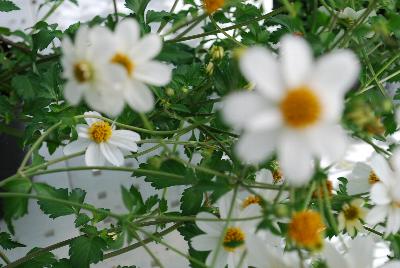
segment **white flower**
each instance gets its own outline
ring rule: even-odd
[[[236,147],[236,153],[243,160],[249,163],[258,163],[264,161],[277,148],[278,161],[286,178],[294,185],[300,185],[306,183],[310,178],[313,172],[312,161],[314,157],[327,157],[333,160],[340,158],[345,151],[346,143],[346,136],[342,129],[337,125],[340,119],[343,106],[343,98],[345,91],[349,89],[357,79],[360,67],[357,59],[352,52],[344,50],[333,52],[320,58],[313,63],[312,51],[308,45],[301,37],[287,36],[281,40],[280,55],[280,61],[276,59],[272,53],[264,48],[254,47],[246,50],[240,60],[240,67],[245,77],[256,84],[256,90],[252,92],[237,92],[227,97],[223,110],[224,119],[235,127],[244,131]]]
[[[364,203],[364,199],[354,199],[348,204],[344,204],[341,211],[338,216],[339,227],[338,225],[340,231],[346,229],[350,236],[354,236],[356,230],[359,232],[364,230],[361,220],[363,221],[368,211],[367,209],[363,207]]]
[[[356,11],[353,9],[349,7],[346,7],[344,10],[338,13],[338,17],[341,19],[347,20],[350,24],[353,24],[365,13],[366,9],[362,9],[358,11]],[[371,38],[374,36],[375,32],[374,31],[370,31],[364,36],[367,38]],[[371,11],[367,17],[367,19],[369,18],[377,15],[375,11]],[[369,23],[365,23],[365,25],[370,27],[370,25]]]
[[[126,101],[131,108],[139,112],[148,112],[154,108],[154,97],[147,85],[163,86],[169,83],[171,79],[171,67],[152,59],[159,54],[162,48],[162,41],[159,35],[155,34],[149,34],[140,39],[140,29],[138,23],[132,19],[126,19],[118,24],[112,36],[105,36],[104,39],[109,39],[107,42],[113,43],[113,53],[108,59],[113,65],[118,67],[124,73],[124,78],[120,87],[121,93],[120,98]]]
[[[85,157],[86,166],[103,166],[107,159],[107,161],[116,166],[122,166],[124,162],[124,156],[122,150],[134,152],[138,149],[136,142],[140,140],[139,134],[135,132],[127,130],[116,130],[114,125],[110,125],[109,123],[96,118],[85,117],[87,125],[77,125],[78,139],[70,143],[64,147],[64,151],[65,155],[73,154],[81,151],[86,150]],[[98,112],[87,112],[83,115],[101,116]]]
[[[357,162],[359,163],[356,163],[351,173],[348,177],[347,191],[349,195],[353,195],[365,193],[369,192],[371,187],[377,182],[380,180],[370,166],[364,163],[360,162]]]
[[[255,183],[273,184],[279,186],[283,184],[284,180],[282,176],[279,171],[277,171],[273,174],[270,170],[266,169],[262,169],[256,172],[256,174]],[[254,191],[257,193],[266,200],[270,202],[273,202],[277,196],[279,192],[278,190],[274,190],[258,188],[254,188]],[[279,200],[278,201],[286,198],[287,196],[287,192],[283,191]]]
[[[109,61],[112,54],[112,44],[109,39],[103,37],[110,34],[108,30],[99,26],[92,29],[82,26],[76,33],[74,45],[69,38],[64,38],[62,42],[62,47],[63,55],[61,60],[63,68],[63,76],[67,81],[64,90],[64,95],[67,101],[73,105],[77,105],[83,97],[91,108],[106,113],[107,115],[114,116],[118,115],[124,102],[115,92],[119,80],[121,76],[119,68],[115,68]]]
[[[392,170],[386,160],[381,155],[376,155],[372,160],[371,166],[380,180],[372,186],[370,193],[371,200],[376,204],[367,215],[366,220],[367,223],[373,225],[384,222],[387,217],[385,234],[395,233],[400,230],[400,156],[400,152],[398,151],[393,154],[392,163],[394,167],[394,170]]]
[[[329,267],[352,268],[372,268],[374,259],[375,242],[369,237],[357,237],[349,242],[349,248],[348,253],[342,254],[336,249],[334,245],[330,243],[326,243],[322,254],[325,258]],[[399,267],[399,261],[390,261],[379,268],[390,268]]]
[[[191,244],[194,249],[200,251],[211,251],[206,260],[206,265],[210,267],[218,250],[215,265],[211,267],[220,268],[224,268],[228,263],[228,268],[237,268],[235,267],[246,268],[252,264],[252,260],[248,260],[246,252],[259,250],[247,241],[253,241],[258,239],[255,233],[258,221],[254,220],[240,221],[231,221],[228,226],[225,233],[223,233],[226,221],[218,221],[217,217],[209,213],[202,212],[197,215],[196,225],[206,234],[199,235],[191,239]],[[231,219],[253,217],[259,215],[260,210],[258,206],[250,206],[242,210],[234,204],[231,215]],[[229,214],[230,206],[232,202],[232,195],[228,194],[218,200],[219,208],[221,218],[226,219]],[[211,219],[215,221],[203,221],[200,219]],[[222,244],[218,243],[223,235]]]

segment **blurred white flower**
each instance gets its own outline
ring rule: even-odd
[[[279,162],[287,180],[294,185],[301,185],[308,182],[313,172],[312,160],[314,156],[319,157],[327,157],[333,160],[339,159],[344,153],[346,146],[346,135],[338,125],[342,112],[344,95],[357,79],[360,68],[358,60],[352,51],[344,50],[333,52],[320,58],[314,63],[310,47],[301,37],[287,36],[281,42],[279,62],[271,52],[264,48],[254,47],[246,50],[240,60],[240,67],[245,77],[256,84],[256,90],[252,92],[237,92],[227,97],[224,104],[223,113],[224,119],[235,127],[244,131],[236,147],[236,153],[243,160],[249,163],[258,163],[264,161],[276,148]]]
[[[371,187],[377,182],[380,181],[378,177],[369,165],[361,162],[357,162],[359,163],[356,163],[351,173],[348,177],[347,191],[349,195],[354,195],[358,194],[367,193],[369,192]]]
[[[115,92],[118,82],[122,76],[120,70],[108,62],[112,54],[112,45],[109,38],[103,38],[110,34],[108,30],[100,26],[90,29],[83,25],[77,32],[74,43],[68,38],[64,38],[62,42],[62,47],[63,55],[61,60],[63,68],[63,76],[67,81],[64,90],[64,95],[66,100],[73,105],[77,105],[83,97],[88,105],[92,108],[112,116],[118,115],[124,102]]]
[[[348,204],[344,204],[341,211],[338,216],[338,221],[339,225],[338,227],[340,231],[346,229],[350,236],[355,236],[356,230],[359,232],[364,230],[363,226],[361,221],[364,221],[366,214],[367,216],[368,210],[363,207],[364,203],[365,203],[363,199],[354,199]]]
[[[392,157],[394,170],[392,170],[386,160],[381,155],[377,155],[372,159],[371,166],[379,178],[379,182],[375,183],[371,188],[370,195],[372,202],[376,204],[367,215],[366,220],[367,223],[373,225],[384,222],[387,217],[385,234],[397,233],[400,229],[400,155],[400,151],[396,151]]]
[[[103,166],[107,159],[107,161],[116,166],[122,166],[124,163],[124,156],[121,150],[122,149],[127,151],[136,152],[138,148],[136,142],[140,140],[139,134],[135,132],[127,130],[116,130],[114,125],[110,125],[109,123],[96,118],[85,117],[87,125],[77,125],[78,139],[70,143],[64,147],[64,155],[70,155],[85,150],[85,161],[87,166]],[[98,112],[87,112],[83,115],[101,116]]]
[[[362,9],[358,11],[356,11],[353,9],[349,7],[346,7],[346,8],[338,13],[338,17],[341,19],[346,20],[352,25],[353,24],[363,15],[366,10],[367,9]],[[375,33],[374,31],[370,31],[364,36],[367,38],[371,38],[373,37]],[[373,9],[372,13],[371,11],[367,17],[367,19],[373,17],[377,15],[375,11]],[[365,25],[370,26],[370,24],[369,23],[365,23]]]
[[[113,34],[104,36],[107,42],[113,44],[112,54],[108,58],[112,65],[118,67],[123,73],[123,80],[120,86],[121,93],[119,97],[127,102],[130,107],[136,111],[141,112],[148,112],[154,108],[154,98],[153,94],[147,85],[163,86],[169,83],[171,79],[171,68],[167,65],[152,59],[159,54],[162,48],[162,41],[159,35],[155,34],[149,34],[140,39],[140,29],[138,23],[132,19],[126,19],[118,24]]]

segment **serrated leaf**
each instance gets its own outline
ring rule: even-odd
[[[18,242],[12,240],[10,234],[5,232],[1,232],[0,235],[0,246],[4,249],[8,250],[9,249],[13,249],[19,247],[24,247],[26,246]]]
[[[190,187],[192,188],[185,189],[182,195],[181,200],[181,205],[180,207],[184,215],[195,215],[200,210],[203,198],[203,192],[198,190],[194,187]]]
[[[7,0],[0,0],[0,12],[8,12],[17,10],[21,10],[20,9],[16,4],[11,1]]]
[[[82,236],[77,238],[76,238],[71,242],[69,252],[71,262],[73,267],[85,268],[89,268],[91,263],[97,263],[103,259],[103,251],[108,247],[105,241],[99,237],[96,236],[92,237],[88,237]]]
[[[17,75],[19,76],[14,76],[11,82],[12,87],[17,91],[18,96],[25,100],[30,100],[34,99],[35,95],[35,94],[33,85],[28,76]]]
[[[22,264],[18,265],[18,268],[48,268],[52,267],[52,264],[56,262],[56,259],[53,253],[49,252],[45,252],[37,256]],[[33,254],[39,250],[41,249],[39,248],[34,248],[27,253],[27,255]]]
[[[80,213],[75,220],[75,227],[79,227],[86,224],[87,223],[91,220],[89,216],[85,214],[81,213]]]
[[[144,207],[144,205],[142,197],[139,191],[132,185],[129,191],[125,188],[126,187],[121,186],[121,191],[124,205],[131,213],[135,214],[141,211]]]

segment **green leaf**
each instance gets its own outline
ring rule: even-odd
[[[176,64],[176,65],[181,64],[189,64],[193,62],[195,58],[194,49],[184,44],[178,44],[164,43],[164,44],[163,48],[161,52],[157,57],[158,60],[170,62]]]
[[[192,188],[185,189],[182,195],[181,200],[181,209],[183,214],[186,215],[192,215],[196,214],[200,210],[203,198],[203,191],[200,191],[194,187],[190,187]]]
[[[144,13],[147,6],[150,1],[151,0],[126,0],[125,2],[125,6],[129,9],[133,11],[139,17],[141,21],[145,21],[143,20],[144,16]]]
[[[31,81],[28,76],[17,75],[19,76],[14,76],[11,82],[12,87],[15,89],[19,97],[20,97],[24,100],[33,100],[35,97],[35,93],[34,88]]]
[[[123,202],[125,206],[130,212],[134,214],[138,213],[143,210],[144,206],[143,200],[141,195],[139,191],[132,185],[129,191],[124,187],[122,185],[121,188]]]
[[[48,268],[52,267],[52,264],[56,262],[56,259],[54,255],[50,252],[44,252],[44,253],[37,256],[24,263],[16,267],[21,268]],[[39,248],[34,248],[28,252],[27,255],[32,254],[41,249]]]
[[[79,227],[86,224],[91,220],[89,216],[85,214],[81,213],[80,213],[75,220],[75,227]]]
[[[7,0],[0,0],[0,12],[8,12],[16,10],[20,10],[20,8],[11,1]]]
[[[105,241],[99,237],[96,236],[92,237],[88,237],[82,236],[76,238],[71,242],[69,252],[71,262],[73,267],[85,268],[89,268],[91,263],[97,263],[103,259],[103,251],[108,247]]]
[[[5,232],[1,232],[0,235],[0,246],[4,249],[8,250],[9,249],[13,249],[19,247],[24,247],[26,246],[18,242],[12,240],[10,234]]]
[[[62,260],[57,261],[59,262],[53,263],[52,268],[73,268],[69,260],[67,259],[60,259]]]

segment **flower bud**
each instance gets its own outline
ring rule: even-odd
[[[206,74],[211,76],[212,75],[214,70],[214,66],[213,62],[209,62],[206,67]]]
[[[211,49],[211,56],[213,60],[218,60],[223,58],[224,54],[224,48],[220,46],[213,46]]]

